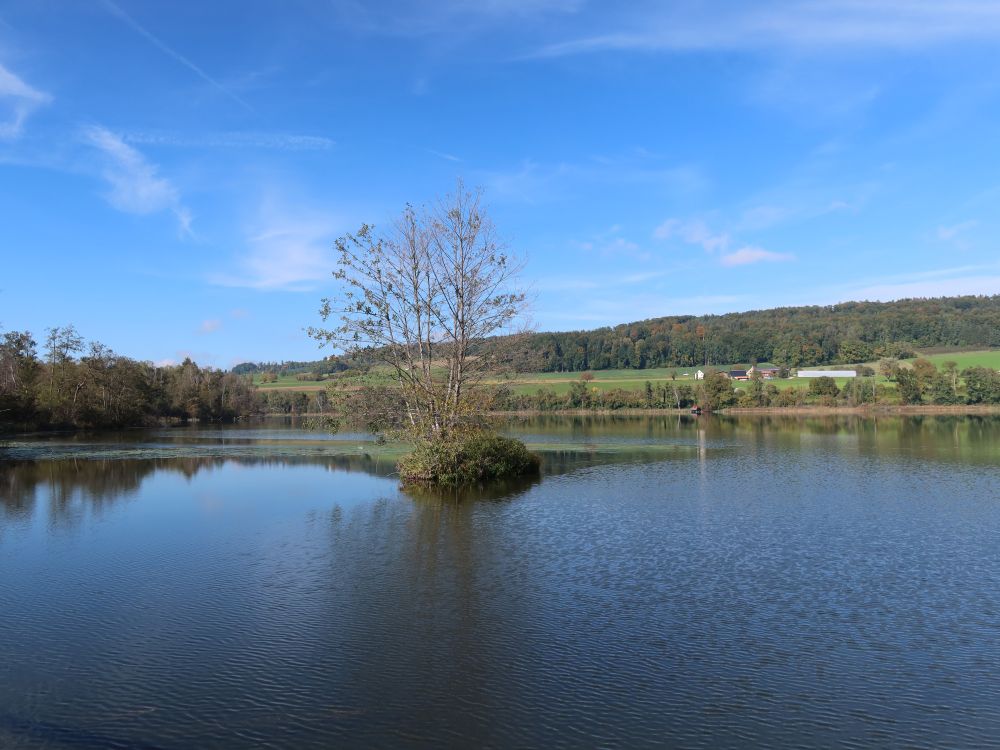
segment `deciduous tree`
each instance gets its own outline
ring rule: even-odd
[[[516,285],[521,263],[509,254],[488,214],[479,191],[469,191],[459,182],[456,191],[425,212],[408,206],[388,232],[380,233],[368,224],[336,241],[339,265],[333,275],[341,286],[337,294],[324,300],[320,313],[323,321],[335,320],[334,328],[309,328],[311,336],[352,356],[362,355],[385,366],[399,387],[409,425],[425,435],[453,428],[470,414],[471,395],[500,370],[510,348],[495,340],[487,347],[481,345],[486,338],[511,332],[526,307],[526,294]]]

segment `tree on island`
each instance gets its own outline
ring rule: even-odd
[[[418,211],[409,205],[386,233],[378,233],[368,224],[336,241],[339,294],[323,300],[320,313],[323,322],[334,320],[334,328],[310,327],[310,336],[351,356],[380,364],[391,376],[392,387],[369,386],[349,402],[360,398],[370,426],[398,426],[416,440],[416,450],[399,464],[404,481],[454,484],[537,470],[537,461],[520,443],[489,434],[480,421],[490,389],[489,381],[499,375],[511,351],[502,334],[510,334],[526,310],[526,296],[516,283],[523,264],[507,252],[483,204],[481,191],[470,191],[459,181],[455,193],[438,200],[430,210]],[[489,337],[496,337],[487,348],[481,344]]]

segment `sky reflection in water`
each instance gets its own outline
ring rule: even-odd
[[[291,430],[188,430],[133,434],[128,439],[19,440],[15,449],[59,458],[0,462],[0,747],[238,747],[271,741],[275,746],[675,746],[694,747],[903,745],[922,747],[987,745],[1000,735],[1000,606],[998,420],[986,418],[704,419],[533,419],[510,428],[544,451],[544,477],[455,497],[400,492],[388,456]],[[68,443],[90,457],[104,450],[104,458],[70,458]],[[220,440],[241,453],[215,452]]]

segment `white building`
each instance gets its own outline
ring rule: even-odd
[[[799,370],[796,376],[803,378],[832,377],[830,378],[854,378],[858,374],[853,370]]]
[[[696,372],[695,377],[695,379],[699,380],[703,380],[705,376],[705,373],[701,370],[700,369]]]

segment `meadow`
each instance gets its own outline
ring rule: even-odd
[[[943,363],[950,361],[956,362],[959,371],[971,367],[980,366],[1000,370],[1000,348],[991,350],[958,351],[927,353],[921,355],[921,357],[930,361],[940,369]],[[916,358],[902,360],[907,363],[912,364]]]
[[[647,382],[655,387],[661,384],[679,384],[696,385],[695,373],[701,368],[696,366],[646,369],[614,369],[589,371],[588,388],[602,392],[617,389],[636,391],[644,389]],[[569,393],[573,383],[580,381],[582,372],[533,372],[521,374],[508,385],[514,393],[532,395],[543,389],[561,395]],[[944,362],[953,361],[957,363],[959,371],[969,367],[978,366],[1000,369],[1000,349],[963,351],[929,351],[918,355],[929,360],[940,368]],[[294,374],[280,374],[275,382],[262,383],[259,374],[254,376],[254,385],[263,390],[283,390],[313,392],[325,389],[330,381],[299,381]],[[348,387],[365,383],[389,383],[388,375],[375,370],[363,377],[351,376],[341,379]],[[801,378],[776,379],[767,381],[780,389],[795,388],[808,388],[809,381]],[[749,364],[715,365],[712,370],[747,369]],[[806,369],[850,369],[858,365],[830,365]],[[891,389],[895,385],[879,374],[877,381]],[[849,378],[835,378],[838,387],[844,387]],[[912,365],[916,357],[900,361]],[[864,363],[877,369],[878,362]],[[738,381],[736,387],[744,387]]]
[[[264,382],[260,379],[262,374],[258,373],[253,375],[253,382],[256,387],[263,390],[283,390],[306,391],[317,391],[325,389],[327,381],[302,381],[297,379],[295,374],[282,374],[277,376],[277,380],[273,382]]]

